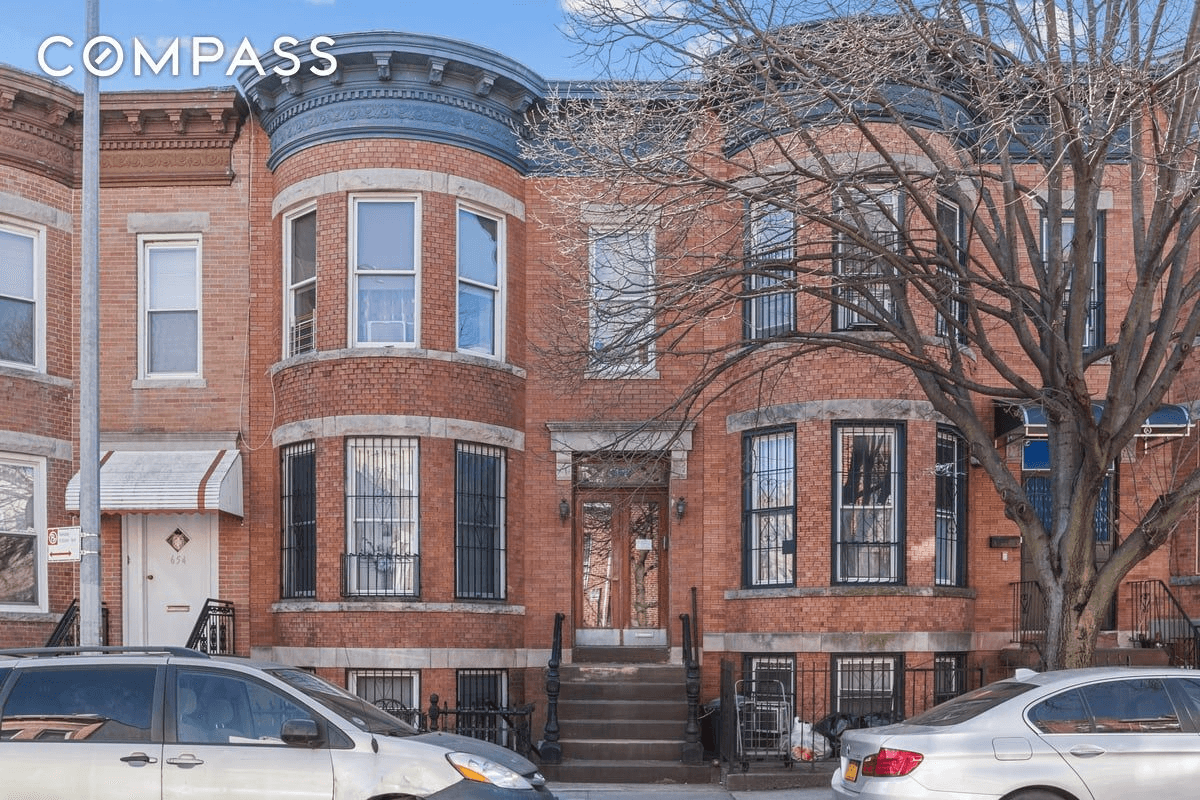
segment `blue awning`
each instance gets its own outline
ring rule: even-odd
[[[997,439],[1009,435],[1028,438],[1045,438],[1047,434],[1047,424],[1044,410],[1039,403],[1013,403],[996,400],[994,410],[994,434]],[[1188,435],[1192,426],[1189,408],[1178,404],[1164,404],[1151,413],[1136,436],[1151,438],[1182,437]],[[1094,402],[1093,412],[1097,421],[1104,410],[1103,403]]]

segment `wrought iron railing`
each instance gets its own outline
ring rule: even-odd
[[[559,670],[562,658],[563,626],[565,616],[561,611],[555,614],[551,652],[546,675],[547,713],[542,742],[539,751],[542,763],[557,764],[562,762],[563,755],[560,741],[560,727],[558,719],[558,699],[561,687]]]
[[[681,758],[682,762],[697,764],[703,762],[703,747],[701,743],[699,716],[700,675],[698,662],[693,644],[695,634],[693,618],[690,614],[681,614],[680,618],[682,625],[682,647],[685,672],[685,689],[687,700],[687,716],[684,733],[685,735]]]
[[[1044,593],[1040,585],[1034,581],[1024,581],[1011,584],[1013,591],[1012,614],[1013,642],[1034,647],[1040,652],[1045,640],[1047,625],[1047,607]]]
[[[1134,644],[1143,647],[1160,647],[1166,651],[1172,665],[1181,666],[1200,669],[1200,628],[1188,615],[1168,587],[1160,580],[1133,581],[1129,586],[1132,618],[1132,635]]]
[[[848,728],[865,727],[903,720],[1004,675],[1000,673],[988,674],[981,668],[967,666],[964,657],[935,657],[933,666],[911,667],[898,670],[892,665],[872,660],[850,667],[808,663],[795,664],[790,686],[776,681],[737,680],[735,664],[727,659],[721,662],[720,703],[705,705],[714,722],[710,722],[712,755],[730,764],[739,763],[744,770],[750,761],[772,759],[783,754],[783,744],[791,745],[786,755],[794,764],[813,764],[837,757],[841,733]],[[772,686],[774,694],[766,699],[789,710],[787,723],[799,720],[800,734],[793,737],[793,728],[767,731],[760,714],[747,713],[747,703],[765,699],[752,697],[759,684]],[[770,748],[746,746],[748,734],[758,738],[750,743],[762,744],[767,733],[777,737]],[[783,724],[782,713],[772,717]]]
[[[234,604],[229,601],[209,598],[205,603],[187,641],[186,647],[210,654],[231,655],[235,653],[235,613]]]
[[[61,617],[46,643],[47,647],[79,646],[80,638],[79,599],[75,598],[71,603]],[[101,609],[100,645],[108,645],[108,609],[103,603]]]
[[[431,694],[427,717],[429,731],[444,730],[497,744],[530,758],[535,751],[531,736],[531,721],[534,705],[531,703],[512,708],[501,708],[490,702],[481,707],[450,707],[444,702],[439,706],[439,695]]]

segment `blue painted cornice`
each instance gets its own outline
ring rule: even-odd
[[[329,36],[335,43],[320,45],[319,50],[337,60],[337,70],[324,78],[312,72],[329,64],[311,53],[307,41],[288,49],[302,60],[300,70],[290,77],[280,77],[273,68],[287,69],[292,63],[273,52],[259,56],[265,75],[249,66],[236,76],[255,116],[269,136],[272,148],[267,167],[273,169],[290,156],[312,145],[364,138],[395,138],[442,143],[466,148],[488,155],[523,173],[527,170],[519,151],[519,138],[525,134],[525,111],[547,95],[546,81],[528,68],[496,52],[453,39],[391,31],[372,31]]]

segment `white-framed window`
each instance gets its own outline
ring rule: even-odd
[[[201,274],[202,252],[201,238],[194,235],[156,235],[139,237],[139,255],[141,262],[141,343],[140,374],[146,378],[181,378],[197,377],[202,374],[202,278]]]
[[[417,596],[419,592],[419,498],[418,439],[413,437],[352,437],[346,441],[346,521],[345,592],[346,596]]]
[[[895,310],[891,267],[887,264],[888,254],[898,252],[901,242],[900,230],[903,220],[902,193],[890,187],[874,190],[854,190],[849,203],[839,202],[838,215],[847,229],[837,231],[834,244],[835,289],[839,301],[835,308],[835,330],[878,329],[883,321],[893,318]]]
[[[747,300],[745,310],[745,335],[747,339],[765,339],[793,332],[795,325],[795,300],[793,292],[788,288],[780,289],[794,272],[794,254],[795,220],[791,210],[767,203],[751,203],[748,208],[746,256],[745,263]]]
[[[749,432],[743,438],[743,489],[744,583],[745,587],[793,586],[796,548],[795,525],[796,520],[795,483],[795,430],[787,429]]]
[[[590,263],[589,268],[591,295],[589,327],[590,342],[589,349],[590,368],[593,372],[617,377],[647,372],[654,367],[654,303],[655,273],[654,238],[651,230],[615,230],[593,229],[590,233]]]
[[[967,470],[969,448],[967,442],[956,430],[939,427],[936,433],[935,492],[935,550],[934,554],[935,584],[947,586],[966,586],[966,561],[968,513]]]
[[[286,295],[284,302],[284,356],[288,357],[315,350],[316,270],[316,208],[308,207],[284,218],[284,282]]]
[[[937,254],[947,265],[939,267],[945,280],[945,290],[942,302],[942,308],[937,315],[935,323],[935,332],[938,337],[952,338],[959,344],[966,344],[967,305],[963,296],[964,287],[955,266],[960,268],[966,265],[967,253],[966,218],[962,207],[944,198],[939,198],[937,208],[937,224],[939,231]]]
[[[371,195],[351,197],[350,216],[351,301],[353,306],[351,338],[354,346],[416,345],[419,327],[419,259],[420,203],[416,196]]]
[[[25,368],[44,369],[45,335],[44,267],[45,257],[44,231],[0,221],[0,364]]]
[[[877,425],[853,423],[837,423],[834,430],[834,462],[836,485],[835,542],[835,583],[903,583],[903,527],[901,518],[903,486],[902,427],[895,425]]]
[[[1085,350],[1092,350],[1104,344],[1106,335],[1105,324],[1106,267],[1105,262],[1105,214],[1101,210],[1097,215],[1094,227],[1095,238],[1090,259],[1084,263],[1089,271],[1091,284],[1086,300],[1086,313],[1083,346]],[[1061,218],[1061,258],[1065,269],[1071,270],[1074,241],[1076,234],[1076,223],[1074,214],[1066,213]],[[1051,233],[1048,217],[1042,216],[1042,241],[1043,253],[1049,253]],[[1073,278],[1074,272],[1070,271],[1062,305],[1065,313],[1071,303]]]
[[[460,206],[457,215],[457,346],[459,350],[498,358],[503,356],[503,342],[505,259],[505,227],[503,218]]]
[[[46,494],[44,459],[0,452],[0,611],[45,611],[47,606],[46,555],[44,551]]]

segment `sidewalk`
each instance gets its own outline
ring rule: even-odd
[[[831,790],[827,787],[776,789],[766,790],[729,791],[723,786],[710,784],[596,784],[553,783],[548,785],[558,800],[679,800],[831,800]]]

